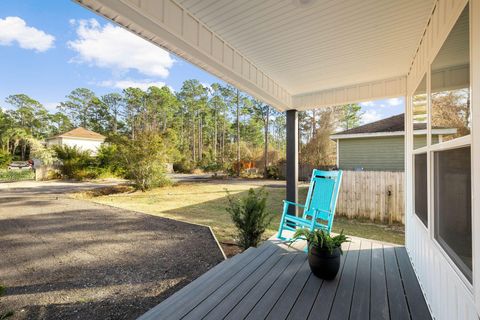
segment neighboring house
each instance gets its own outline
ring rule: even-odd
[[[404,171],[405,155],[405,141],[404,114],[399,114],[394,116],[361,126],[331,135],[331,139],[337,142],[337,165],[340,169],[347,170],[397,171]],[[414,130],[414,142],[415,148],[425,146],[426,142],[426,125],[423,123],[416,123]],[[456,129],[448,128],[434,128],[432,131],[432,138],[434,142],[442,141],[442,136],[456,133]]]
[[[86,129],[82,127],[79,127],[72,130],[46,139],[46,146],[61,145],[65,145],[73,147],[76,147],[81,150],[87,150],[94,154],[95,154],[100,146],[105,140],[106,137],[100,134]]]

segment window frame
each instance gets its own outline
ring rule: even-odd
[[[425,72],[418,81],[414,90],[411,94],[409,101],[410,106],[409,113],[409,126],[411,143],[408,149],[412,166],[410,175],[412,183],[411,197],[412,201],[411,213],[418,221],[417,225],[421,225],[427,233],[433,244],[447,261],[467,289],[473,294],[476,284],[475,279],[479,277],[475,274],[475,270],[478,269],[475,265],[476,258],[475,251],[475,223],[474,214],[476,210],[474,200],[474,164],[475,160],[472,134],[478,125],[475,121],[475,117],[472,116],[470,134],[450,140],[433,144],[432,143],[432,65],[439,53],[450,33],[460,17],[460,13],[434,57],[427,64]],[[435,237],[435,227],[436,221],[435,216],[434,171],[435,173],[434,153],[458,148],[467,147],[468,145],[471,149],[471,191],[472,209],[471,213],[472,225],[472,279],[470,280],[465,276],[463,272]],[[427,145],[423,147],[415,149],[414,144],[413,98],[417,89],[426,74],[427,81],[426,85],[427,99]],[[427,153],[427,214],[428,222],[427,227],[415,212],[415,155],[423,153]],[[465,5],[460,12],[468,8],[469,14],[469,37],[470,41],[469,52],[469,66],[470,78],[468,87],[470,91],[470,104],[471,112],[473,115],[473,104],[475,101],[472,97],[472,81],[475,81],[472,77],[472,48],[473,44],[472,39],[472,8],[471,1],[466,1]]]

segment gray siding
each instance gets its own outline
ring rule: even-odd
[[[349,139],[344,139],[340,140],[339,149],[339,168],[345,170],[353,170],[357,168],[362,168],[365,170],[392,171],[404,171],[404,136],[396,136],[394,137],[357,138]]]
[[[345,170],[354,170],[357,168],[363,168],[364,170],[387,171],[404,171],[404,136],[395,136],[393,137],[381,137],[363,138],[343,139],[339,140],[339,168]],[[415,136],[413,144],[417,147],[423,144],[421,139],[425,139],[425,136]],[[435,136],[433,140],[439,140]]]

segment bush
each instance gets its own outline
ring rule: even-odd
[[[123,165],[126,171],[126,176],[133,180],[135,188],[144,191],[154,187],[163,186],[171,183],[165,176],[165,163],[166,157],[164,152],[165,148],[163,141],[160,135],[146,132],[138,134],[135,140],[123,139],[118,141],[118,151]]]
[[[12,157],[9,152],[2,150],[0,150],[0,169],[5,168],[11,163],[12,159]]]
[[[266,191],[262,188],[257,192],[252,188],[250,188],[246,197],[239,199],[233,198],[229,193],[228,197],[229,205],[226,209],[230,215],[239,233],[239,244],[242,248],[246,249],[252,246],[255,247],[259,244],[262,235],[272,220],[274,216],[266,210],[266,205],[267,195]]]
[[[279,167],[275,165],[271,165],[273,166],[268,166],[266,170],[266,178],[279,180],[284,178],[282,175]]]
[[[29,138],[30,152],[30,158],[40,160],[42,165],[50,165],[54,163],[57,159],[55,157],[55,150],[52,149],[44,146],[39,140],[33,138]]]
[[[97,166],[102,169],[99,175],[102,176],[124,176],[125,172],[119,159],[119,154],[117,145],[113,143],[107,144],[102,144],[98,150],[96,157],[97,162]]]
[[[193,165],[190,161],[184,160],[182,160],[182,161],[174,163],[173,166],[174,171],[178,173],[192,173],[193,169]]]
[[[33,170],[29,169],[30,170],[24,169],[20,170],[14,169],[16,170],[0,169],[0,181],[4,182],[17,181],[27,180],[31,180],[35,178],[35,174]]]
[[[81,150],[74,146],[75,147],[64,145],[62,146],[55,146],[54,149],[57,157],[62,163],[60,167],[60,172],[63,178],[74,179],[82,180],[88,178],[95,178],[93,174],[94,160],[91,156],[89,152]]]

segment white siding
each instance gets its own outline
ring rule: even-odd
[[[94,140],[83,139],[67,138],[62,138],[62,145],[73,146],[77,147],[79,149],[83,150],[87,150],[95,154],[102,143],[102,141]]]
[[[479,233],[480,222],[478,218],[479,212],[479,200],[475,195],[479,193],[474,187],[480,183],[480,178],[477,167],[480,162],[480,154],[478,144],[480,137],[478,130],[479,120],[479,112],[480,58],[480,23],[480,0],[471,0],[470,17],[472,24],[470,37],[471,55],[471,79],[473,115],[472,141],[473,207],[472,215],[473,219],[473,285],[466,281],[434,239],[432,226],[427,230],[422,223],[413,213],[412,145],[414,141],[411,137],[412,128],[411,109],[411,96],[424,75],[428,73],[429,67],[464,7],[467,0],[439,0],[420,44],[407,79],[407,113],[406,169],[409,174],[406,175],[406,246],[416,273],[434,317],[439,320],[462,319],[479,319],[478,307],[480,300],[479,270],[478,263],[480,258]],[[432,225],[432,213],[429,218]]]
[[[91,152],[94,156],[97,153],[98,149],[103,142],[104,141],[87,139],[75,138],[70,138],[60,137],[62,138],[57,138],[48,140],[47,142],[47,146],[60,145],[66,145],[72,147],[76,147],[79,149],[83,150],[87,150]]]

